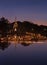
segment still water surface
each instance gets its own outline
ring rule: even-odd
[[[19,43],[11,42],[0,42],[0,65],[47,65],[47,42],[40,42],[42,43],[38,42],[33,43],[33,42],[29,45],[25,45],[18,42]]]

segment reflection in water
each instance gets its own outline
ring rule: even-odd
[[[0,49],[4,50],[9,47],[9,46],[12,42],[15,46],[18,44],[20,44],[24,46],[28,46],[33,43],[30,41],[12,41],[14,42],[10,41],[6,40],[8,41],[0,41]]]
[[[26,44],[26,42],[21,43],[21,45],[26,46],[28,46],[32,44],[33,43],[29,43],[28,40]]]
[[[12,44],[12,42],[14,42],[15,47],[17,44],[20,44],[24,46],[29,46],[29,45],[34,44],[35,41],[37,43],[39,42],[39,43],[44,40],[33,39],[33,40],[31,40],[27,38],[23,38],[23,37],[16,36],[14,35],[14,36],[10,36],[10,37],[4,37],[4,38],[0,38],[0,49],[5,50],[5,48],[8,48],[9,45]],[[40,42],[39,41],[40,41]]]
[[[33,41],[29,40],[25,40],[24,38],[24,40],[20,38],[20,40],[17,38],[15,37],[11,38],[13,37],[9,38],[11,37],[7,38],[1,38],[0,43],[0,49],[3,50],[0,54],[0,65],[47,65],[46,62],[47,64],[47,44],[45,44],[45,41],[43,42],[39,40],[40,41],[32,40]],[[42,42],[42,46],[41,44]],[[16,46],[16,50],[15,48]],[[46,43],[47,43],[47,42],[46,41]],[[39,44],[38,45],[38,43],[39,43]],[[43,45],[43,43],[44,43],[44,44]],[[32,46],[31,47],[31,45],[32,45]],[[27,46],[27,47],[26,48],[26,46]],[[17,49],[17,47],[18,47],[18,48]],[[4,52],[3,53],[3,51],[4,51]],[[46,60],[45,61],[45,59],[46,59]],[[43,64],[44,63],[46,64]]]
[[[5,50],[5,48],[9,48],[7,47],[11,44],[10,43],[9,44],[7,40],[6,42],[0,42],[0,49]]]
[[[41,42],[36,42],[36,41],[33,41],[33,42],[32,41],[0,41],[0,49],[4,50],[9,47],[9,45],[11,45],[13,43],[15,45],[16,48],[17,44],[21,44],[22,46],[28,46],[34,44],[34,43],[41,43]],[[43,42],[42,43],[43,43]]]
[[[21,45],[25,46],[29,46],[31,44],[21,43]]]

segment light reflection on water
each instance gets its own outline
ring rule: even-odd
[[[40,42],[31,41],[33,42],[29,41],[7,41],[3,42],[4,41],[0,42],[0,65],[47,65],[47,41],[40,41],[42,42],[38,41]]]

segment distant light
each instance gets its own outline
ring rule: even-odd
[[[11,39],[9,36],[8,39]]]
[[[44,31],[46,31],[47,29],[45,27]]]
[[[15,36],[14,36],[15,38],[17,37]]]
[[[32,27],[32,32],[34,30]]]
[[[17,31],[16,27],[15,30],[16,31]]]

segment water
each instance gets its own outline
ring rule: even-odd
[[[1,43],[0,41],[0,65],[47,65],[47,42],[41,42],[43,43],[38,42],[34,43],[33,42],[29,45],[24,45],[26,44],[22,45],[24,44],[20,44],[20,42],[18,43],[14,42],[10,41],[12,42],[3,42]]]

